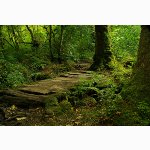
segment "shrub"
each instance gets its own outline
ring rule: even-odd
[[[145,119],[149,119],[150,113],[150,108],[149,104],[143,101],[139,102],[138,101],[137,107],[137,111],[142,118]]]
[[[69,100],[63,100],[63,101],[59,103],[61,104],[59,104],[61,108],[61,111],[65,113],[68,112],[70,112],[72,110],[72,106],[70,102],[67,101]]]
[[[7,62],[9,61],[4,60],[0,60],[0,78],[1,88],[4,87],[15,87],[20,85],[24,83],[29,81],[29,74],[28,69],[21,64],[14,64]]]

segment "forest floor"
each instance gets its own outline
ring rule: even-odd
[[[45,70],[43,70],[44,74],[50,74],[50,77],[46,79],[38,81],[12,89],[0,90],[0,101],[3,102],[0,106],[3,107],[3,111],[5,112],[5,118],[3,121],[0,117],[0,125],[11,126],[97,126],[132,125],[145,125],[149,124],[149,121],[145,120],[138,115],[138,110],[134,110],[130,104],[127,100],[123,100],[120,93],[122,90],[123,85],[128,78],[130,78],[131,69],[121,68],[121,66],[119,70],[118,66],[112,70],[104,70],[96,72],[88,71],[91,63],[81,63],[75,64],[72,69],[63,72],[61,65],[57,74],[51,76],[54,71],[48,68]],[[55,67],[55,71],[59,66]],[[142,108],[143,111],[143,106],[137,108]]]
[[[51,117],[52,114],[46,111],[45,108],[46,104],[48,100],[55,99],[57,96],[59,103],[63,98],[67,98],[63,95],[66,95],[70,89],[76,85],[77,85],[82,81],[91,80],[93,71],[87,71],[90,65],[90,63],[79,63],[77,64],[76,64],[73,70],[69,72],[63,73],[57,77],[56,77],[52,79],[47,79],[34,82],[33,83],[29,85],[25,85],[15,89],[8,89],[0,91],[1,98],[1,102],[5,103],[5,116],[7,121],[4,121],[4,125],[50,125],[55,125],[55,123],[51,122],[52,118]],[[75,122],[74,119],[73,122]]]

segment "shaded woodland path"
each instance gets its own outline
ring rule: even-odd
[[[13,105],[25,108],[30,108],[42,106],[43,108],[45,105],[46,101],[52,97],[57,95],[57,97],[60,96],[60,97],[71,88],[77,84],[82,80],[87,80],[91,79],[92,75],[92,72],[90,71],[86,71],[84,67],[84,70],[77,70],[73,72],[69,72],[58,77],[51,79],[47,79],[43,80],[33,83],[30,85],[26,85],[22,87],[20,87],[16,89],[11,89],[1,90],[0,93],[0,102],[11,106],[12,105]]]

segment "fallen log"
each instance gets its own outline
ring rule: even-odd
[[[9,89],[7,90],[1,90],[0,93],[0,103],[4,103],[10,105],[15,105],[21,107],[28,107],[26,108],[33,107],[43,106],[45,105],[45,101],[44,100],[48,97],[44,95],[38,95],[26,93],[19,91],[17,91]]]

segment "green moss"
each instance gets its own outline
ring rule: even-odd
[[[141,101],[149,102],[150,104],[150,89],[149,91],[150,83],[150,77],[146,76],[144,71],[140,70],[137,70],[135,75],[134,73],[132,78],[126,86],[122,92],[122,96],[129,101],[132,101],[133,103]]]
[[[32,72],[31,77],[33,81],[42,80],[50,78],[51,77],[47,74],[40,72],[35,72],[37,73],[33,73]]]
[[[72,111],[73,107],[72,109],[72,106],[70,102],[67,101],[69,100],[63,100],[63,101],[59,103],[61,104],[59,104],[61,108],[61,111],[65,113],[65,112],[69,112]]]
[[[46,108],[48,108],[54,106],[58,106],[59,105],[57,97],[53,95],[54,96],[51,96],[45,100]]]
[[[93,97],[88,97],[90,96],[86,97],[81,100],[83,102],[81,102],[83,106],[91,106],[89,107],[93,106],[96,106],[97,102]]]

